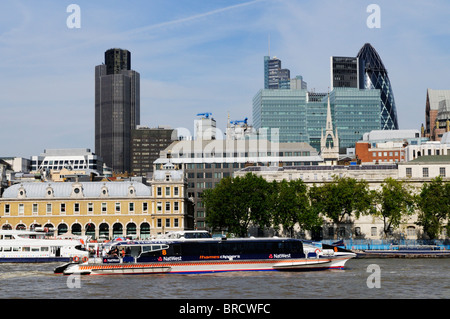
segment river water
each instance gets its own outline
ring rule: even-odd
[[[379,298],[388,299],[397,298],[427,299],[431,298],[444,299],[450,298],[450,258],[410,259],[390,259],[352,259],[347,262],[345,270],[336,270],[305,272],[247,272],[181,275],[177,274],[144,275],[90,276],[73,277],[53,274],[53,269],[60,263],[34,264],[0,264],[0,298],[48,299],[52,298],[65,299],[91,298],[100,299],[122,298],[167,299],[253,299],[301,299],[312,298],[329,299],[336,298],[355,299],[364,298],[375,299]]]

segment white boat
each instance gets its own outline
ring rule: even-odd
[[[139,241],[120,241],[112,243],[109,247],[109,254],[103,257],[100,262],[89,261],[81,264],[68,263],[55,269],[55,273],[62,273],[66,275],[77,274],[102,275],[125,274],[180,273],[199,273],[237,271],[291,271],[337,269],[343,269],[346,261],[356,256],[353,252],[336,247],[324,245],[320,247],[309,244],[297,239],[283,238],[238,238],[234,239],[216,238],[203,238],[191,234],[183,236],[176,235],[153,240]]]
[[[67,238],[49,237],[46,232],[38,231],[14,230],[0,230],[0,263],[15,263],[20,262],[25,263],[48,262],[75,261],[88,261],[89,253],[83,249],[86,243],[86,238],[78,237]]]

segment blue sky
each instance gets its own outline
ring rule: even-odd
[[[219,128],[225,128],[228,112],[232,120],[252,119],[252,98],[263,85],[263,57],[268,54],[268,37],[270,33],[270,54],[281,58],[283,67],[291,69],[291,76],[302,75],[309,89],[326,92],[330,84],[330,55],[355,56],[364,43],[369,42],[376,48],[388,70],[396,101],[400,129],[419,129],[425,118],[426,89],[450,89],[450,28],[448,22],[450,4],[449,0],[397,0],[393,1],[333,0],[136,0],[129,1],[105,0],[88,1],[82,0],[2,0],[0,5],[0,156],[30,157],[52,148],[94,148],[94,67],[104,61],[104,51],[115,46],[132,52],[132,68],[141,74],[141,124],[149,126],[167,125],[193,130],[193,122],[197,113],[212,112]],[[81,7],[81,29],[68,29],[66,7],[73,2]],[[381,28],[367,28],[366,21],[369,15],[365,8],[372,3],[378,4],[381,11]]]

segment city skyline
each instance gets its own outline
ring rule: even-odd
[[[448,81],[450,49],[446,15],[450,8],[450,3],[437,0],[425,3],[418,1],[376,1],[380,8],[381,28],[369,28],[366,23],[370,14],[367,10],[368,2],[351,0],[338,2],[292,1],[191,1],[181,3],[173,1],[154,1],[151,5],[143,1],[133,1],[128,7],[104,1],[76,1],[81,9],[81,27],[70,29],[66,24],[68,3],[20,1],[6,1],[1,3],[0,34],[1,61],[0,92],[1,100],[0,155],[27,157],[39,154],[45,149],[60,148],[94,148],[94,83],[93,68],[102,62],[104,51],[118,46],[133,53],[133,69],[139,70],[141,77],[141,124],[153,127],[169,124],[172,128],[183,127],[193,132],[193,123],[197,113],[211,112],[221,130],[225,131],[228,112],[231,120],[252,119],[252,98],[264,85],[263,59],[268,53],[268,39],[270,34],[270,55],[279,57],[291,72],[291,77],[302,75],[310,90],[325,93],[330,85],[330,56],[352,56],[366,43],[370,43],[376,48],[388,70],[389,77],[394,90],[400,129],[418,129],[425,120],[426,89],[450,89]]]

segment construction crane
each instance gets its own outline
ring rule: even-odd
[[[211,113],[198,113],[197,116],[202,116],[207,119],[209,119],[209,117],[213,114]]]
[[[243,124],[247,125],[248,118],[247,117],[243,120],[241,120],[237,121],[239,120],[234,121],[230,121],[230,124],[237,125],[240,123],[245,123]]]

